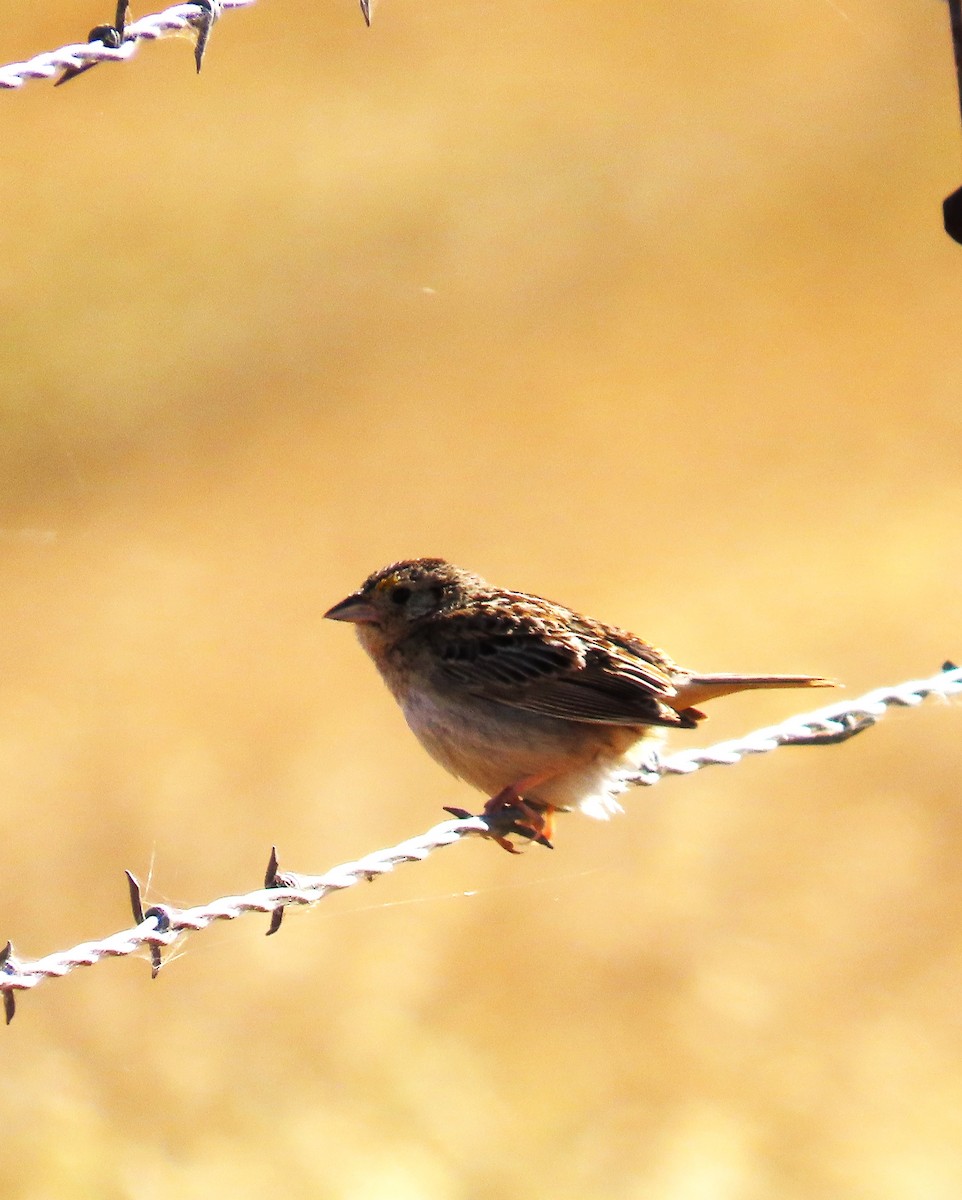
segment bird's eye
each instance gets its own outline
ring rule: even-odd
[[[396,587],[391,591],[390,598],[393,603],[400,606],[406,604],[411,595],[411,588],[401,585]]]

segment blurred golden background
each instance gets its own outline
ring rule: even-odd
[[[184,40],[143,46],[133,62],[0,96],[0,417],[0,786],[0,937],[31,958],[128,925],[123,868],[152,878],[146,900],[188,904],[257,886],[273,842],[286,868],[315,872],[427,829],[452,805],[483,802],[426,758],[350,633],[319,616],[374,568],[402,555],[441,554],[504,585],[538,592],[637,631],[701,670],[807,671],[840,677],[851,693],[931,673],[962,650],[962,250],[941,231],[941,198],[962,183],[962,149],[946,7],[934,0],[632,5],[382,1],[367,31],[352,0],[262,2],[221,19],[199,79]],[[196,935],[151,984],[146,962],[110,962],[25,995],[0,1047],[5,1198],[255,1198],[278,1191],[342,1200],[768,1200],[956,1200],[962,1191],[962,902],[959,706],[928,704],[837,748],[784,752],[633,795],[616,823],[562,818],[555,848],[512,859],[489,844],[467,843],[289,918],[276,939],[253,917]],[[82,38],[113,3],[30,4],[0,29],[2,63]],[[813,698],[763,692],[717,703],[699,744],[780,720]]]

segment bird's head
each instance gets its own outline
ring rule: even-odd
[[[403,635],[414,624],[426,618],[463,606],[473,589],[485,585],[479,577],[438,558],[422,558],[394,563],[371,574],[359,588],[326,612],[324,617],[356,624],[359,634],[376,632],[387,642]]]

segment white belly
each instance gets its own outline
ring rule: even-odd
[[[536,781],[521,789],[526,799],[561,809],[579,808],[590,816],[605,818],[622,809],[615,797],[623,790],[625,776],[637,770],[654,743],[665,731],[649,726],[611,726],[584,724],[517,710],[471,698],[466,706],[447,699],[443,702],[423,692],[409,692],[402,702],[406,720],[426,749],[445,769],[490,796],[525,781]]]

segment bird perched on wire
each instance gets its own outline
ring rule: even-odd
[[[577,808],[602,819],[621,809],[616,797],[654,742],[672,728],[692,728],[706,716],[698,706],[717,697],[749,689],[830,686],[833,681],[808,675],[704,674],[678,667],[665,653],[632,634],[540,597],[494,587],[478,576],[436,557],[397,562],[371,574],[357,590],[331,608],[325,617],[355,624],[360,642],[374,662],[420,742],[443,767],[490,797],[483,811],[497,841],[510,851],[516,849],[504,834],[520,834],[549,845],[555,811]]]

